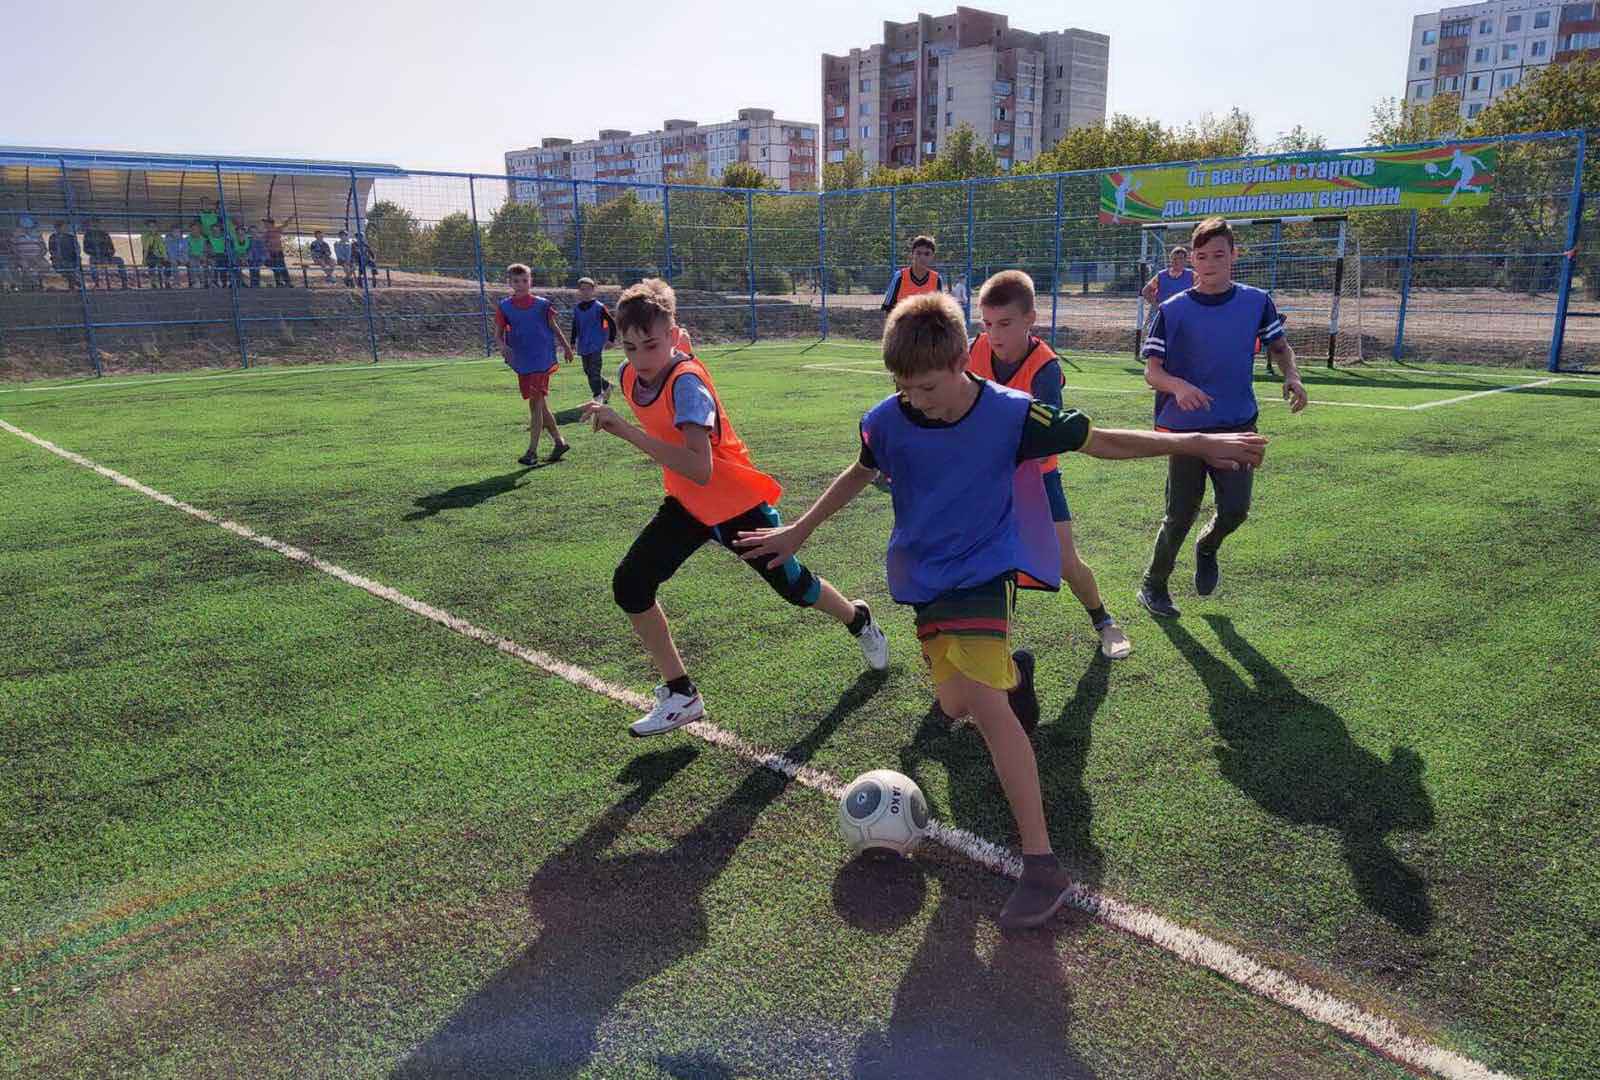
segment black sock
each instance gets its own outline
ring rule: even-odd
[[[856,602],[854,605],[855,615],[851,622],[847,624],[847,630],[853,636],[860,636],[870,620],[870,608],[863,602]]]
[[[671,692],[688,697],[694,696],[696,689],[691,679],[686,674],[667,681],[666,685]]]
[[[1031,871],[1036,875],[1052,873],[1059,869],[1059,863],[1056,856],[1052,853],[1037,855],[1023,854],[1024,876]]]
[[[1110,617],[1103,604],[1091,609],[1087,609],[1087,613],[1093,625],[1097,630],[1104,623],[1111,620],[1111,615]]]

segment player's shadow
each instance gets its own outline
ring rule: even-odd
[[[1239,634],[1228,617],[1208,615],[1207,620],[1230,656],[1248,672],[1248,681],[1209,651],[1173,619],[1157,623],[1201,677],[1211,696],[1211,719],[1224,744],[1214,748],[1223,777],[1267,811],[1293,823],[1324,827],[1337,832],[1358,894],[1369,909],[1410,934],[1426,933],[1434,918],[1426,880],[1389,847],[1388,834],[1398,830],[1429,831],[1434,825],[1434,808],[1422,781],[1424,762],[1408,747],[1394,747],[1388,761],[1354,742],[1343,718],[1333,709],[1299,692],[1288,677]]]
[[[1083,780],[1091,744],[1093,719],[1107,696],[1111,663],[1098,650],[1055,720],[1040,724],[1033,737],[1046,816],[1056,854],[1076,879],[1091,888],[1099,886],[1103,868],[1103,854],[1092,839],[1093,802]],[[981,734],[970,724],[953,725],[935,703],[901,756],[901,770],[916,779],[921,762],[936,761],[947,769],[950,806],[933,810],[954,824],[985,832],[985,821],[1002,820],[1010,838],[1012,826],[1007,804]]]
[[[767,806],[784,792],[790,781],[766,768],[752,767],[735,790],[710,808],[667,849],[614,854],[610,851],[645,804],[698,754],[689,747],[638,756],[622,771],[618,780],[635,788],[573,842],[548,859],[535,874],[527,890],[528,907],[543,929],[521,957],[491,979],[430,1037],[393,1070],[392,1077],[568,1077],[584,1071],[596,1049],[598,1030],[627,992],[698,952],[708,942],[709,926],[702,896],[722,873]],[[792,760],[804,763],[841,723],[884,685],[883,674],[865,672],[804,738],[784,752]]]
[[[1057,951],[1057,929],[1000,936],[985,959],[980,934],[1004,900],[1009,884],[963,867],[957,868],[936,854],[914,860],[889,860],[863,855],[844,866],[836,877],[833,890],[835,911],[847,922],[869,933],[889,933],[922,910],[929,877],[939,883],[940,899],[920,943],[896,991],[887,1026],[867,1032],[859,1042],[849,1076],[856,1080],[955,1080],[1052,1077],[1080,1080],[1094,1075],[1072,1047],[1068,1034],[1073,1022],[1070,995]]]
[[[420,496],[413,501],[417,509],[405,515],[403,520],[410,521],[422,520],[447,510],[466,509],[476,506],[494,497],[508,493],[524,485],[517,483],[532,469],[522,468],[512,472],[461,485],[442,491]]]

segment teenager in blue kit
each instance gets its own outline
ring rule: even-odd
[[[557,462],[571,448],[561,434],[548,404],[550,378],[558,369],[555,353],[557,341],[569,363],[573,357],[573,348],[557,323],[555,309],[550,300],[531,293],[531,272],[526,265],[518,263],[507,267],[507,280],[513,294],[500,301],[495,312],[496,333],[504,360],[518,376],[519,391],[530,406],[530,438],[528,450],[517,462],[529,468],[538,465],[537,451],[541,433],[547,429],[555,442],[548,462]]]
[[[1253,387],[1255,341],[1259,337],[1283,372],[1283,396],[1297,414],[1308,402],[1281,319],[1268,292],[1231,280],[1236,253],[1233,232],[1224,218],[1210,218],[1195,227],[1190,246],[1196,285],[1169,298],[1159,309],[1143,348],[1147,382],[1156,391],[1155,426],[1157,432],[1196,433],[1239,433],[1256,431],[1259,410]],[[1247,518],[1252,498],[1253,470],[1218,470],[1196,457],[1175,457],[1169,460],[1164,518],[1136,599],[1155,616],[1171,618],[1179,614],[1167,586],[1176,558],[1199,511],[1209,476],[1215,494],[1216,512],[1196,543],[1195,589],[1200,596],[1212,594],[1219,582],[1218,548]]]
[[[947,294],[931,293],[904,300],[888,316],[882,353],[899,391],[871,409],[861,421],[858,458],[805,514],[789,526],[744,531],[734,541],[747,557],[770,567],[791,559],[816,528],[863,491],[880,469],[891,477],[894,517],[885,565],[892,598],[913,608],[917,632],[943,711],[951,717],[970,716],[984,739],[1019,832],[1024,865],[1022,877],[999,917],[1003,928],[1041,926],[1065,903],[1073,884],[1052,853],[1033,748],[1025,729],[1039,718],[1028,653],[1012,652],[1008,635],[1019,574],[1050,590],[1058,587],[1061,557],[1040,462],[1054,455],[1077,451],[1108,460],[1197,453],[1217,469],[1248,467],[1261,461],[1266,440],[1255,434],[1185,435],[1094,429],[1082,412],[1045,405],[1025,393],[971,375],[963,312]]]
[[[595,298],[596,282],[591,278],[583,277],[578,280],[578,301],[572,311],[569,333],[573,345],[580,358],[594,399],[603,403],[609,400],[611,385],[603,376],[603,351],[609,345],[615,345],[617,338],[616,322],[607,307]]]

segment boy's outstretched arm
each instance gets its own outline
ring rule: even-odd
[[[713,470],[709,430],[696,424],[686,424],[681,428],[686,443],[680,446],[663,442],[630,423],[607,405],[597,402],[583,404],[580,411],[591,423],[594,431],[606,431],[633,445],[662,466],[680,474],[701,486],[710,482]]]
[[[765,557],[767,568],[776,568],[795,555],[816,528],[860,494],[875,478],[878,471],[856,462],[841,473],[818,500],[800,518],[786,526],[741,532],[733,540],[745,559],[752,561]]]
[[[1018,460],[1036,459],[1064,453],[1076,452],[1107,460],[1121,460],[1164,456],[1189,455],[1201,457],[1213,466],[1230,471],[1258,466],[1263,459],[1267,439],[1254,433],[1216,434],[1154,432],[1126,429],[1097,429],[1091,427],[1088,417],[1074,409],[1058,409],[1036,400],[1030,407],[1023,428],[1018,454]]]
[[[1299,373],[1294,352],[1287,339],[1287,335],[1281,335],[1268,345],[1268,357],[1278,365],[1283,374],[1283,395],[1285,400],[1289,402],[1292,414],[1303,410],[1308,402],[1308,397]]]

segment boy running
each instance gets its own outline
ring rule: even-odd
[[[496,334],[504,360],[517,374],[520,393],[530,406],[530,440],[528,450],[517,462],[530,469],[538,465],[537,450],[542,431],[549,430],[554,441],[554,448],[546,463],[558,462],[571,448],[561,434],[548,404],[550,378],[558,369],[554,350],[558,341],[568,362],[572,360],[573,348],[557,324],[554,306],[550,301],[531,292],[531,272],[525,264],[515,263],[507,267],[507,280],[513,294],[500,301],[495,312]]]
[[[1036,320],[1034,284],[1023,271],[1007,270],[990,277],[980,289],[978,301],[985,331],[971,343],[969,369],[974,375],[1020,391],[1053,408],[1061,409],[1064,376],[1054,350],[1031,333]],[[1100,640],[1102,653],[1109,659],[1122,659],[1131,654],[1131,642],[1104,605],[1092,570],[1079,558],[1073,542],[1072,519],[1055,455],[1041,460],[1043,482],[1060,549],[1060,573],[1079,602],[1083,605]]]
[[[1021,836],[1023,876],[999,916],[1006,929],[1040,926],[1066,901],[1072,883],[1051,851],[1033,748],[1026,732],[1039,718],[1031,654],[1009,650],[1009,624],[1018,573],[1055,588],[1060,557],[1037,461],[1074,450],[1107,460],[1196,453],[1219,469],[1250,467],[1262,460],[1265,442],[1259,435],[1180,435],[1093,429],[1084,414],[1034,401],[1026,394],[970,375],[962,312],[948,296],[930,294],[905,301],[889,315],[883,337],[884,360],[899,390],[869,411],[861,422],[859,458],[796,523],[744,533],[737,541],[747,557],[769,567],[792,558],[815,529],[862,491],[879,468],[891,475],[895,517],[885,566],[893,599],[914,607],[919,640],[946,715],[971,716],[983,737]]]
[[[595,299],[596,284],[591,278],[583,277],[578,280],[578,301],[571,315],[570,338],[580,357],[594,399],[603,403],[609,400],[611,385],[602,375],[603,351],[608,345],[616,342],[616,324],[606,306]]]
[[[1255,432],[1259,410],[1253,388],[1254,341],[1259,337],[1284,373],[1283,395],[1296,414],[1306,407],[1307,397],[1282,322],[1268,292],[1231,280],[1236,248],[1231,227],[1221,217],[1207,219],[1195,227],[1190,244],[1196,277],[1195,287],[1170,298],[1159,309],[1143,349],[1147,382],[1156,392],[1155,424],[1157,432],[1206,433]],[[1196,544],[1195,591],[1201,596],[1212,594],[1219,582],[1218,550],[1223,540],[1245,521],[1250,507],[1253,481],[1252,470],[1220,470],[1195,457],[1174,458],[1168,464],[1165,515],[1136,599],[1153,615],[1169,618],[1180,615],[1167,586],[1178,553],[1201,506],[1208,475],[1215,493],[1216,512]]]
[[[629,423],[607,405],[594,401],[582,407],[595,429],[607,431],[638,448],[660,466],[667,498],[624,556],[613,577],[614,598],[627,616],[664,682],[655,688],[656,706],[629,727],[632,735],[642,737],[667,733],[704,716],[703,698],[685,671],[656,592],[697,549],[710,539],[731,550],[735,535],[782,524],[775,506],[781,494],[780,484],[756,468],[747,449],[734,430],[706,368],[694,357],[675,350],[674,295],[663,282],[648,280],[627,289],[618,301],[617,322],[626,357],[619,371],[618,386],[641,427]],[[780,596],[797,607],[814,607],[833,617],[855,637],[869,667],[878,671],[888,667],[888,642],[864,601],[847,601],[833,586],[790,557],[772,559],[757,571]]]
[[[910,265],[899,269],[889,282],[881,307],[884,312],[891,312],[898,303],[917,295],[947,291],[947,286],[939,272],[933,269],[931,264],[936,252],[936,244],[932,236],[918,235],[910,243]]]

